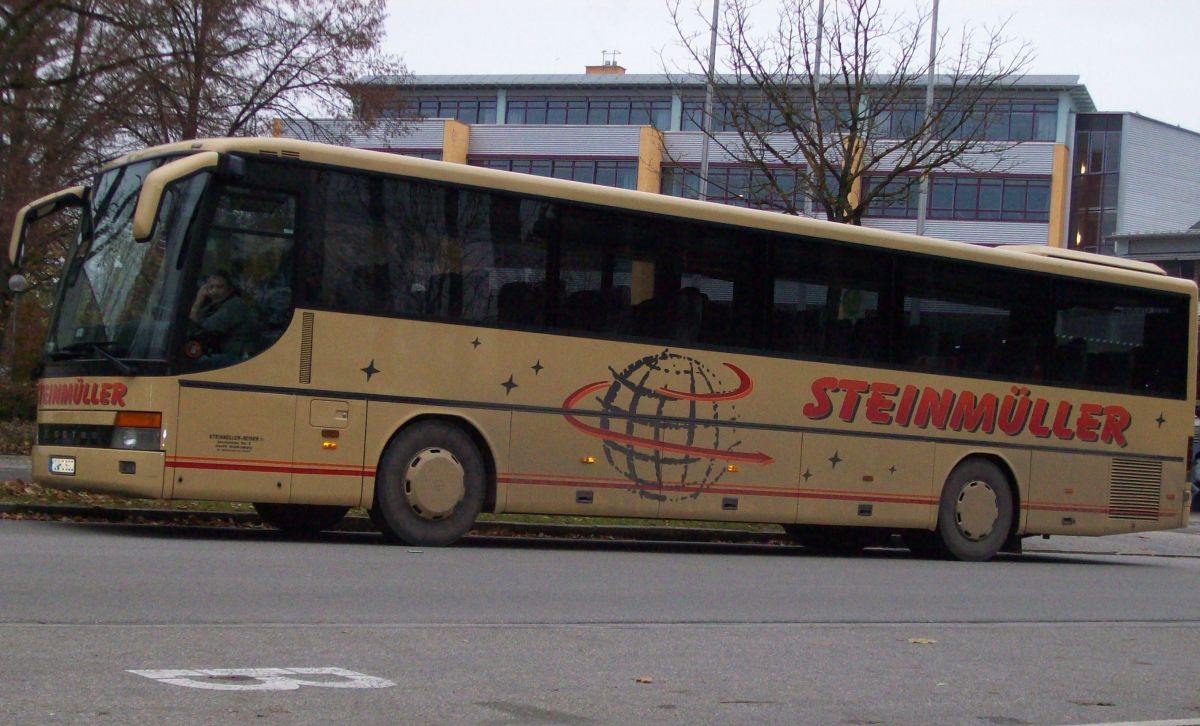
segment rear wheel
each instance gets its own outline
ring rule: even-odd
[[[472,438],[459,427],[445,421],[426,421],[414,424],[397,435],[385,450],[379,467],[374,510],[385,534],[412,545],[441,546],[453,543],[468,532],[482,509],[486,489],[484,461]]]
[[[1008,537],[1014,518],[1013,496],[1008,479],[996,465],[981,459],[973,459],[960,464],[950,475],[943,490],[939,507],[938,534],[947,551],[956,559],[968,561],[987,561],[1000,551]]]
[[[264,523],[293,535],[310,536],[325,530],[333,529],[345,516],[349,508],[344,506],[267,503],[254,503],[254,507]]]

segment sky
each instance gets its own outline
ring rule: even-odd
[[[1134,112],[1200,133],[1200,97],[1194,77],[1199,59],[1196,31],[1200,26],[1200,0],[939,0],[939,29],[956,33],[965,26],[983,29],[1007,22],[1004,33],[1029,44],[1035,56],[1025,72],[1033,74],[1076,75],[1087,87],[1099,111]],[[682,60],[679,42],[664,0],[388,0],[387,51],[401,57],[408,69],[415,74],[582,73],[585,65],[601,64],[603,51],[619,50],[618,62],[630,73],[662,73],[664,61],[677,64]],[[910,12],[917,5],[928,6],[933,0],[882,0],[888,12]],[[711,14],[712,0],[683,0],[684,8],[701,4],[703,15]],[[758,0],[758,9],[773,20],[776,0]]]

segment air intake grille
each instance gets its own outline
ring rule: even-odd
[[[314,314],[306,311],[302,316],[302,328],[300,354],[299,383],[304,384],[311,384],[312,355],[314,324]]]
[[[1114,519],[1139,520],[1155,521],[1159,518],[1162,472],[1162,463],[1144,461],[1113,459],[1111,466],[1111,481],[1109,503],[1109,518]]]

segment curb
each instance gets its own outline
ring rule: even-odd
[[[530,523],[497,520],[477,522],[467,537],[505,537],[577,540],[601,540],[759,545],[800,546],[782,532],[757,532],[717,528],[622,525],[582,525],[547,523]],[[265,526],[257,514],[249,512],[213,512],[163,509],[90,507],[66,505],[0,504],[0,514],[39,514],[51,517],[71,517],[113,523],[172,523],[202,526]],[[1070,547],[1070,538],[1062,537],[1052,545],[1027,546],[1025,552],[1029,554],[1086,554],[1095,555],[1199,558],[1200,554],[1193,552],[1153,552],[1116,549],[1099,551],[1088,548]],[[334,531],[358,533],[378,533],[377,529],[368,517],[348,516],[341,521]],[[883,547],[890,549],[906,549],[897,536]]]
[[[600,538],[653,541],[711,542],[749,544],[790,543],[782,533],[758,532],[713,528],[683,528],[625,525],[581,525],[495,521],[476,522],[469,536],[514,536],[577,539],[595,539]],[[195,519],[207,520],[216,525],[263,525],[260,517],[254,513],[196,511],[192,510],[137,509],[56,505],[0,504],[0,514],[38,514],[60,517],[77,517],[114,523],[137,521],[160,523],[182,523]],[[335,531],[372,533],[379,532],[367,517],[349,516],[341,521]]]

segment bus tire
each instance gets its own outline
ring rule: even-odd
[[[1013,497],[1008,478],[995,464],[982,459],[970,459],[958,465],[948,477],[940,499],[938,522],[938,533],[945,548],[952,557],[965,561],[986,561],[995,556],[1001,549],[1008,538],[1014,517]]]
[[[253,503],[254,508],[264,523],[292,535],[303,536],[311,536],[325,530],[333,529],[345,516],[350,508],[344,506],[324,505],[308,505],[273,503]]]
[[[469,435],[460,428],[448,422],[431,420],[416,423],[405,429],[388,444],[381,459],[376,487],[376,508],[386,537],[417,546],[443,546],[451,544],[469,532],[483,506],[486,489],[486,470],[481,453]]]

